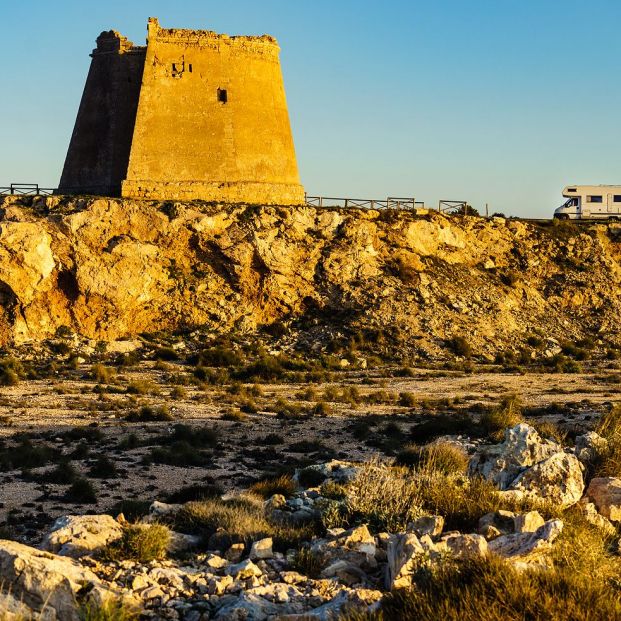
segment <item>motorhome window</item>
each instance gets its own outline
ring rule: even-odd
[[[567,191],[569,193],[575,193],[577,191],[576,188],[568,188]]]
[[[614,195],[613,202],[617,203],[621,202],[621,195]]]
[[[587,196],[587,202],[592,203],[602,203],[604,198],[600,195],[589,195],[591,196]]]

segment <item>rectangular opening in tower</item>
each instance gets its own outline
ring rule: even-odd
[[[219,102],[223,103],[227,103],[228,99],[228,97],[227,90],[218,88],[217,93],[217,97]]]

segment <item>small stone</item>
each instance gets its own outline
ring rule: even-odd
[[[514,529],[516,533],[533,532],[537,531],[545,522],[545,521],[538,511],[531,511],[527,513],[516,515],[514,519]]]
[[[407,524],[407,532],[414,532],[418,537],[422,537],[424,535],[428,535],[433,538],[438,536],[441,534],[444,527],[444,518],[441,516],[423,516]]]
[[[225,574],[232,576],[238,580],[245,579],[262,575],[260,568],[255,565],[249,558],[239,563],[228,566],[225,570]]]
[[[273,549],[272,551],[273,541],[271,537],[270,538],[266,538],[253,542],[250,552],[249,557],[252,560],[264,559],[268,559],[273,557]]]
[[[243,554],[245,547],[244,543],[236,543],[232,544],[225,554],[225,559],[229,561],[234,563],[239,562]]]

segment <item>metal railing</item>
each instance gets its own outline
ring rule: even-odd
[[[344,197],[333,197],[313,196],[305,195],[305,201],[307,205],[322,207],[336,207],[370,209],[414,209],[418,207],[424,208],[424,202],[420,201],[416,201],[414,197],[389,197],[386,199],[363,199]]]
[[[49,195],[54,194],[55,188],[41,188],[38,184],[20,183],[12,183],[8,186],[4,187],[0,187],[0,194],[19,195]]]
[[[438,206],[438,211],[443,212],[453,212],[463,210],[464,215],[468,213],[468,209],[471,208],[467,201],[447,200],[440,200]]]

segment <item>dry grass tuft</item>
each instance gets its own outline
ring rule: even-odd
[[[141,562],[147,562],[165,558],[171,541],[171,532],[167,527],[161,524],[134,524],[124,528],[122,538],[106,546],[102,552],[102,557],[106,560],[131,560]]]

